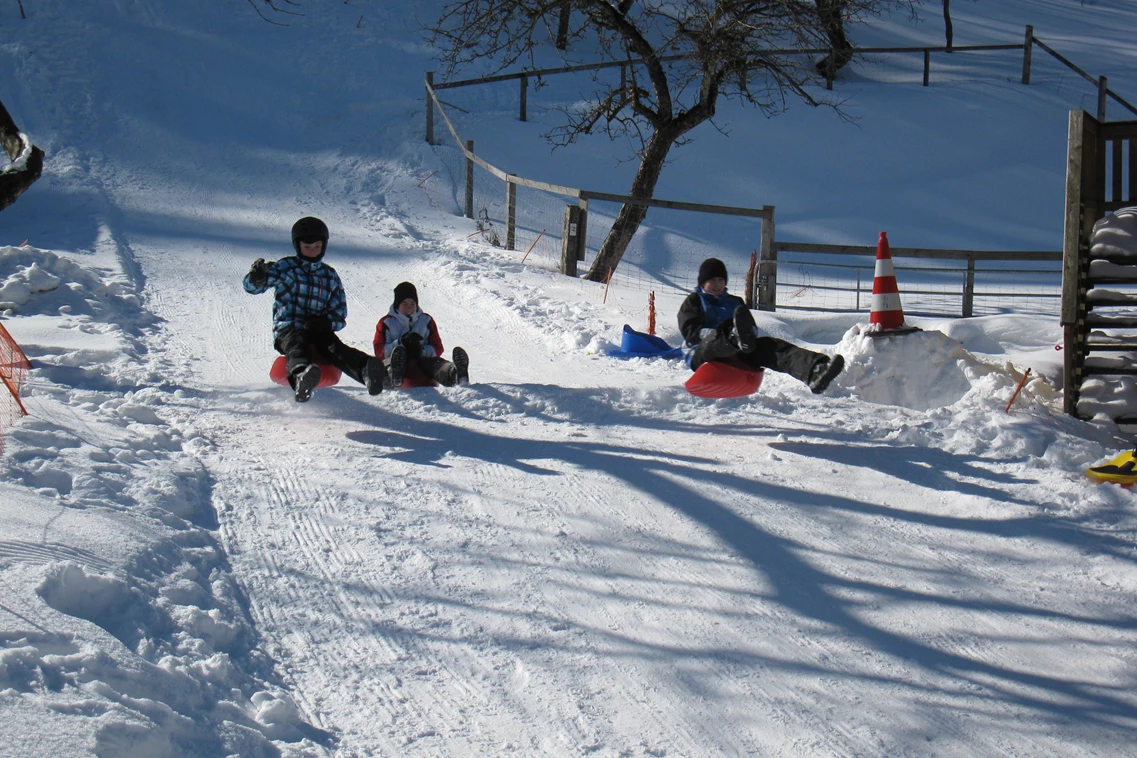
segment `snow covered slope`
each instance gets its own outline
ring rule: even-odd
[[[433,67],[406,3],[307,0],[286,27],[266,23],[242,2],[35,2],[0,25],[4,104],[49,155],[44,177],[0,219],[0,291],[5,324],[34,362],[26,419],[6,433],[0,485],[0,755],[76,756],[863,755],[1134,755],[1135,502],[1129,490],[1089,485],[1081,471],[1130,444],[1109,421],[1080,422],[1060,414],[1058,324],[1012,314],[961,321],[914,319],[925,331],[900,340],[868,339],[857,315],[755,314],[765,331],[849,360],[849,367],[824,397],[772,371],[754,397],[710,402],[687,395],[680,361],[609,358],[624,323],[645,328],[645,292],[555,276],[472,239],[474,223],[455,214],[440,154],[421,141],[421,73]],[[1057,247],[1065,113],[1086,95],[1056,74],[1023,92],[1008,81],[961,78],[934,88],[878,83],[865,72],[843,83],[863,119],[849,129],[858,148],[804,162],[794,143],[840,133],[814,114],[751,123],[736,115],[730,142],[710,129],[667,170],[668,196],[732,203],[748,192],[778,204],[787,232],[846,241],[901,227],[925,245]],[[248,297],[239,284],[253,259],[287,256],[290,223],[312,213],[332,228],[328,257],[350,294],[346,341],[365,348],[399,281],[414,281],[449,350],[461,344],[471,355],[471,387],[368,394],[348,380],[300,405],[268,380],[270,296]],[[1019,34],[1024,23],[1121,88],[1134,78],[1131,7],[1117,0],[986,1],[953,6],[959,45]],[[616,149],[590,144],[573,156],[549,155],[532,130],[470,118],[480,145],[551,182],[608,171],[606,189],[621,191]],[[660,286],[660,335],[677,345],[673,315],[683,294]],[[897,17],[876,35],[937,41],[933,20],[913,30]],[[1010,122],[1027,132],[1010,147],[981,126]],[[785,155],[739,151],[758,130]],[[943,116],[956,106],[981,121],[972,131]],[[1004,410],[1026,367],[1034,371],[1010,413]],[[864,177],[891,160],[886,179]]]

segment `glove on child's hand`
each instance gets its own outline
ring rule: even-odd
[[[251,266],[248,277],[250,282],[255,286],[262,286],[267,283],[268,273],[268,265],[264,258],[258,258]]]
[[[422,339],[421,335],[412,332],[405,335],[400,339],[400,343],[405,347],[408,359],[415,360],[422,356]]]

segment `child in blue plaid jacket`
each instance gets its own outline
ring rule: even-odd
[[[307,402],[320,379],[319,361],[334,365],[344,373],[366,386],[370,395],[377,395],[389,381],[383,362],[343,343],[335,333],[346,326],[347,306],[343,285],[335,269],[322,262],[329,238],[328,227],[317,217],[305,217],[297,221],[292,228],[292,239],[296,255],[273,262],[257,259],[243,281],[244,290],[251,294],[261,294],[270,288],[274,288],[273,321],[274,348],[285,357],[288,380],[294,391],[296,402]]]

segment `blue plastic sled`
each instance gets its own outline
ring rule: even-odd
[[[670,358],[682,356],[682,348],[674,348],[657,336],[651,335],[633,330],[630,326],[625,324],[623,330],[621,349],[608,351],[608,355],[619,357],[655,357]]]

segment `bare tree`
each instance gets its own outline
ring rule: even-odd
[[[262,5],[274,12],[290,15],[304,15],[297,12],[278,6],[276,2],[283,2],[288,5],[297,6],[300,5],[292,0],[248,0],[249,3],[263,20],[278,25],[286,25],[267,17],[261,7]]]
[[[830,46],[830,52],[822,59],[815,64],[819,75],[828,79],[834,78],[838,71],[851,61],[853,53],[851,44],[845,32],[844,22],[848,0],[815,0],[819,18]]]
[[[946,47],[950,49],[953,44],[953,27],[950,12],[950,0],[943,0],[943,12],[945,23],[945,31]]]
[[[624,77],[596,75],[596,89],[583,108],[567,111],[565,123],[546,135],[556,146],[568,145],[587,133],[605,132],[612,137],[631,136],[640,163],[628,195],[636,198],[651,199],[671,147],[684,142],[693,128],[714,118],[719,98],[738,99],[774,116],[786,108],[788,99],[796,98],[812,106],[837,104],[817,94],[812,86],[819,83],[817,71],[803,55],[774,54],[771,50],[803,50],[831,46],[830,29],[811,0],[552,0],[455,0],[445,5],[438,21],[428,29],[448,76],[474,61],[492,61],[499,71],[517,64],[535,68],[535,52],[557,38],[568,6],[578,23],[568,38],[606,61],[629,61]],[[606,279],[616,267],[647,212],[646,205],[624,204],[586,277],[597,282]],[[837,0],[843,19],[858,19],[909,0]]]
[[[31,143],[30,139],[19,130],[4,105],[0,101],[0,142],[9,160],[9,166],[0,171],[0,211],[9,206],[40,177],[43,165],[44,151]]]

